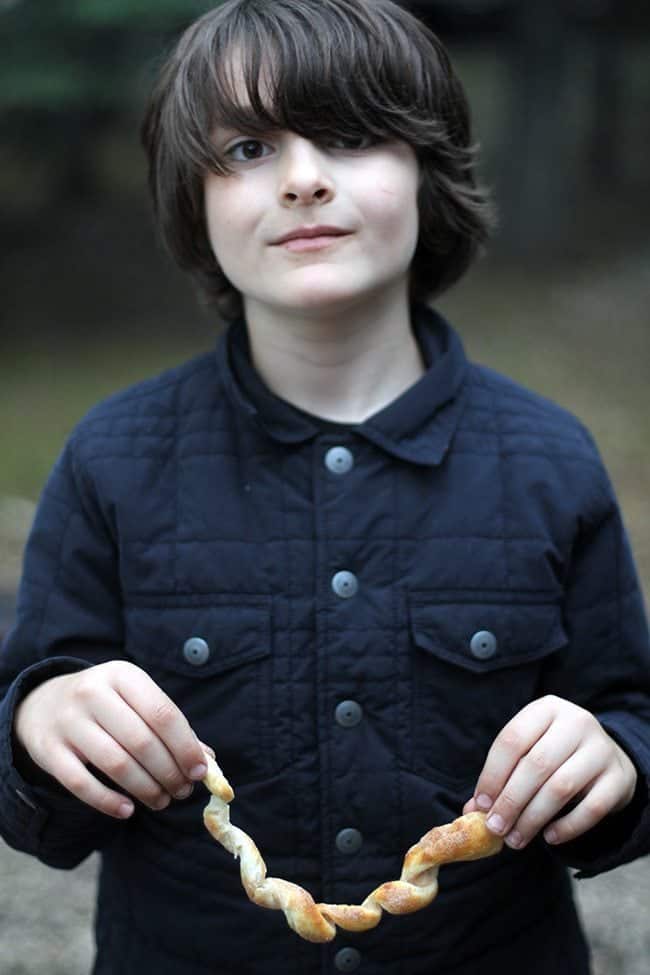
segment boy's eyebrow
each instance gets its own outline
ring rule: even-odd
[[[213,137],[219,137],[223,139],[227,139],[234,135],[241,134],[241,127],[236,127],[229,125],[223,125],[216,123],[212,128]]]
[[[217,122],[212,129],[212,141],[227,142],[232,138],[237,136],[248,135],[252,137],[259,138],[266,136],[277,130],[277,128],[269,125],[262,125],[258,119],[257,124],[248,126],[245,123],[236,125],[230,124],[221,124]]]
[[[261,115],[249,104],[234,104],[225,108],[221,113],[217,110],[214,115],[213,126],[221,128],[239,128],[249,126],[259,128],[266,128],[273,127],[273,108],[271,107],[268,114]]]

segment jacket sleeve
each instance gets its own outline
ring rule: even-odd
[[[638,773],[638,784],[632,803],[619,813],[607,816],[602,822],[575,841],[553,848],[568,865],[579,869],[578,878],[589,877],[613,868],[650,852],[650,643],[643,599],[629,543],[612,487],[604,470],[599,463],[600,480],[597,484],[597,499],[586,517],[580,520],[566,579],[565,622],[569,643],[553,662],[547,671],[544,691],[571,700],[592,712],[633,761]]]
[[[50,677],[72,672],[109,660],[123,657],[122,613],[115,541],[100,509],[75,467],[72,444],[68,445],[57,463],[44,490],[26,548],[15,623],[0,649],[0,835],[14,848],[33,855],[53,867],[73,868],[92,852],[110,842],[116,831],[126,825],[102,814],[76,799],[52,778],[32,764],[16,745],[12,733],[16,705],[36,686]]]

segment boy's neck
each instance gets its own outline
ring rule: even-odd
[[[375,301],[332,310],[326,315],[320,309],[312,312],[284,310],[280,313],[249,300],[244,303],[253,364],[266,385],[277,395],[308,413],[341,423],[360,423],[391,403],[423,375],[425,366],[411,327],[407,295],[388,296],[384,294]]]

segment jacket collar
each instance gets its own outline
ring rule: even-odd
[[[364,422],[350,428],[353,433],[364,438],[397,458],[421,465],[438,465],[449,447],[462,411],[464,398],[463,392],[467,369],[467,360],[459,337],[440,314],[426,306],[416,306],[413,317],[414,329],[427,369],[422,378],[390,404]],[[296,444],[316,437],[321,431],[310,418],[270,391],[251,365],[245,322],[239,321],[228,328],[217,346],[217,364],[222,383],[232,404],[274,440],[288,444]]]

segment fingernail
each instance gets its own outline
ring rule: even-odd
[[[493,803],[490,797],[485,794],[480,794],[476,799],[476,803],[479,808],[483,811],[488,811],[492,807]]]
[[[558,835],[555,829],[551,828],[545,831],[544,836],[545,840],[550,844],[556,843],[558,839]]]
[[[125,802],[120,805],[118,812],[119,816],[123,818],[129,818],[132,814],[134,810],[134,806],[129,802]]]
[[[192,784],[185,784],[175,795],[175,799],[182,800],[188,798],[192,793],[194,788]]]
[[[516,831],[512,831],[505,839],[505,843],[510,847],[514,849],[518,849],[522,844],[522,837],[520,833]]]
[[[505,823],[503,819],[500,815],[496,814],[489,817],[486,822],[489,829],[495,833],[500,834],[504,832],[505,828]]]
[[[209,745],[197,738],[196,740],[202,751],[206,752],[208,754],[213,758],[217,757],[216,756],[213,748]]]
[[[192,768],[189,774],[192,779],[200,779],[204,777],[207,771],[207,766],[204,762]]]

